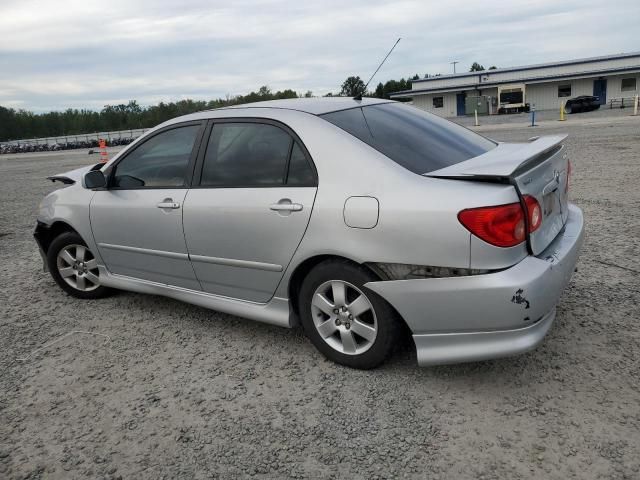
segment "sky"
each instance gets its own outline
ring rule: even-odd
[[[366,81],[398,37],[403,38],[371,84],[414,75],[453,73],[451,61],[458,61],[457,72],[466,71],[475,60],[485,66],[509,67],[640,50],[640,0],[595,1],[591,0],[486,1],[410,0],[387,1],[371,0],[292,0],[170,0],[0,0],[0,106],[39,112],[72,108],[102,109],[103,105],[125,103],[135,98],[142,106],[188,98],[205,100],[247,93],[267,84],[272,90],[292,89],[302,93],[309,90],[318,96],[337,91],[346,77],[357,74]]]

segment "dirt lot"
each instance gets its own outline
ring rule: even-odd
[[[562,131],[570,134],[567,144],[573,163],[572,198],[586,213],[587,237],[577,273],[561,301],[556,323],[539,349],[521,357],[448,367],[418,368],[410,348],[400,349],[391,361],[373,372],[353,371],[325,361],[297,330],[279,329],[158,297],[124,293],[102,301],[86,302],[67,297],[41,269],[41,261],[31,236],[38,202],[52,187],[45,176],[96,161],[82,152],[0,157],[0,266],[3,278],[0,301],[0,478],[338,478],[361,479],[390,478],[468,479],[515,478],[640,479],[640,117],[618,116],[592,123],[573,118],[564,123],[548,120],[535,129],[516,123],[479,127],[483,134],[502,140],[525,140],[533,135]],[[90,331],[107,337],[76,333],[22,361],[18,360],[41,346],[73,331]]]

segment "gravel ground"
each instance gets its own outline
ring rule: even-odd
[[[159,297],[122,293],[102,301],[86,302],[67,297],[40,268],[41,261],[31,236],[37,203],[53,187],[44,177],[96,161],[84,151],[0,157],[0,265],[4,279],[0,293],[0,478],[338,478],[361,479],[390,478],[466,478],[640,479],[640,279],[640,118],[619,115],[596,123],[572,119],[564,123],[549,121],[534,129],[518,124],[479,127],[481,132],[499,140],[525,140],[531,136],[560,131],[570,133],[567,145],[573,161],[572,198],[586,212],[587,237],[577,273],[560,302],[557,320],[544,343],[532,353],[515,358],[436,368],[417,368],[411,347],[400,348],[391,361],[375,371],[362,372],[339,367],[323,359],[297,330],[278,329]],[[109,337],[76,333],[20,361],[39,347],[74,331],[95,332]]]

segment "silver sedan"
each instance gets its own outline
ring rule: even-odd
[[[48,270],[63,290],[75,297],[94,300],[118,289],[164,295],[197,305],[285,327],[301,324],[312,343],[330,360],[356,368],[371,368],[381,363],[407,330],[413,336],[419,365],[481,360],[525,352],[540,343],[555,319],[556,304],[574,269],[583,238],[583,213],[568,201],[570,165],[560,136],[541,137],[525,143],[497,143],[450,122],[407,105],[376,99],[327,98],[271,101],[201,112],[176,118],[158,126],[117,154],[109,163],[49,177],[66,185],[46,196],[40,205],[35,235]]]

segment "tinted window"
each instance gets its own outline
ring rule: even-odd
[[[291,155],[287,181],[287,186],[315,186],[315,175],[307,160],[302,148],[296,143],[294,143]]]
[[[423,174],[456,164],[482,154],[495,147],[495,143],[465,128],[434,115],[415,108],[394,103],[388,103],[324,114],[323,118],[343,129],[387,156],[391,159],[414,173]]]
[[[270,186],[283,185],[286,173],[287,162],[293,139],[283,130],[273,125],[252,123],[222,123],[214,125],[209,141],[203,166],[201,186],[224,186],[228,187],[249,186]]]
[[[166,131],[154,136],[139,146],[116,165],[113,186],[124,188],[135,188],[146,187],[150,188],[167,187],[181,187],[185,185],[186,174],[190,157],[200,125],[191,125]]]

